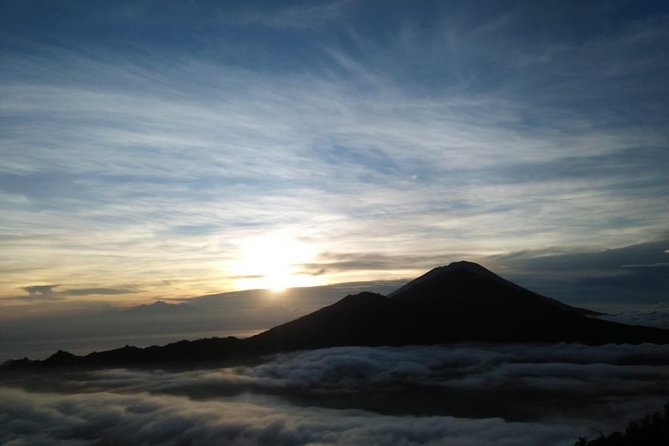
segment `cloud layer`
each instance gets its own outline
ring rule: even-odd
[[[68,445],[98,441],[120,444],[219,444],[222,440],[235,445],[277,444],[296,445],[316,444],[499,445],[571,445],[579,435],[621,428],[628,419],[660,406],[669,398],[666,386],[669,352],[666,346],[646,345],[609,345],[597,348],[577,345],[529,346],[514,345],[498,346],[459,345],[392,348],[336,348],[273,356],[258,364],[196,371],[136,371],[119,369],[94,372],[64,373],[55,377],[27,375],[6,379],[0,399],[0,440],[10,444],[46,444],[61,441]]]
[[[143,395],[126,395],[97,392],[71,396],[51,394],[36,396],[27,392],[3,389],[3,425],[0,437],[4,444],[19,445],[46,445],[50,444],[79,445],[99,442],[123,445],[178,445],[182,444],[215,445],[225,444],[250,446],[271,444],[288,446],[309,445],[440,445],[445,441],[458,446],[494,444],[501,445],[571,444],[570,434],[576,434],[578,430],[564,426],[548,426],[505,422],[499,419],[467,420],[448,417],[387,417],[359,411],[336,411],[283,405],[250,397],[243,400],[195,402],[182,397]]]

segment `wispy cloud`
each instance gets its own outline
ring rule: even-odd
[[[285,6],[281,5],[275,8],[249,9],[244,9],[230,13],[222,10],[217,18],[224,24],[242,27],[251,26],[256,26],[282,30],[301,30],[318,28],[339,19],[345,18],[345,11],[348,5],[355,2],[351,0],[312,2]]]
[[[129,288],[102,288],[86,288],[68,289],[63,292],[70,296],[77,296],[100,295],[108,295],[131,294],[137,291]]]
[[[137,289],[128,287],[124,288],[120,287],[67,288],[64,288],[60,285],[33,285],[20,288],[28,294],[21,296],[4,296],[5,302],[21,303],[39,301],[47,301],[51,300],[55,301],[62,300],[70,296],[78,297],[81,296],[109,296],[131,294],[139,292]]]
[[[611,28],[596,34],[575,23],[579,38],[566,36],[536,9],[515,7],[483,17],[464,7],[458,14],[433,5],[431,20],[398,7],[382,11],[383,25],[366,26],[368,9],[358,2],[328,2],[263,11],[252,6],[178,15],[165,8],[162,26],[222,23],[221,28],[173,47],[156,40],[67,40],[67,35],[52,45],[37,34],[10,28],[2,58],[0,115],[3,119],[0,205],[3,209],[3,270],[27,270],[0,278],[4,290],[35,279],[29,270],[42,271],[41,283],[61,283],[72,289],[92,288],[102,270],[111,284],[123,277],[151,293],[150,282],[181,279],[184,287],[153,293],[196,294],[230,287],[240,243],[268,233],[293,234],[323,255],[336,252],[430,259],[454,253],[482,256],[556,246],[604,249],[658,239],[666,224],[666,180],[660,166],[666,161],[667,132],[658,124],[666,114],[659,101],[664,83],[653,81],[663,69],[659,44],[667,35],[661,18],[645,17],[627,22],[614,15]],[[321,277],[328,281],[379,278],[378,261],[372,269],[334,267]],[[94,17],[131,34],[145,13],[138,3],[123,16]],[[547,24],[547,36],[525,35],[529,19]],[[284,55],[290,63],[278,63],[271,52]],[[258,44],[258,28],[271,37]],[[622,53],[630,63],[616,62]]]
[[[31,286],[23,287],[23,291],[24,290],[31,296],[39,296],[46,297],[51,296],[55,294],[54,289],[59,285],[33,285]]]

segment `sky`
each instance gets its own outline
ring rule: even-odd
[[[493,270],[554,297],[653,303],[669,297],[669,82],[669,4],[662,1],[199,1],[62,1],[1,0],[0,9],[0,307],[55,308],[66,305],[122,305],[255,288],[280,289],[347,282],[412,278],[431,268],[462,259],[478,261]]]

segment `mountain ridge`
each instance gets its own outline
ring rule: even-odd
[[[127,347],[80,356],[60,351],[43,361],[17,360],[5,362],[3,368],[44,368],[70,366],[95,367],[161,365],[182,366],[189,363],[199,363],[256,358],[262,355],[299,350],[351,345],[364,346],[396,346],[420,344],[445,344],[457,342],[496,343],[548,343],[569,342],[589,344],[622,343],[669,343],[669,330],[628,325],[592,318],[594,312],[570,306],[528,290],[504,279],[480,265],[469,262],[455,262],[449,265],[435,268],[386,296],[369,292],[348,295],[337,302],[248,338],[211,338],[143,348]]]
[[[438,282],[447,275],[463,274],[475,277],[478,281],[485,280],[493,282],[521,294],[534,297],[556,306],[562,309],[589,316],[601,315],[601,313],[590,310],[572,306],[529,290],[503,278],[484,267],[476,263],[465,261],[457,261],[445,266],[436,267],[389,294],[389,298],[402,299],[413,290],[415,295],[416,289],[424,287],[426,282],[431,283]],[[453,291],[444,286],[442,291]],[[447,281],[447,285],[453,286],[454,284]]]
[[[139,316],[149,314],[147,315],[164,316],[173,316],[185,313],[197,313],[198,309],[193,307],[187,303],[169,303],[159,299],[149,304],[144,304],[128,308],[120,312],[123,316]]]

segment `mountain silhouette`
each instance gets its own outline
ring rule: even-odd
[[[478,264],[465,261],[459,261],[446,266],[436,268],[403,286],[389,295],[394,298],[401,299],[423,300],[448,299],[453,302],[458,300],[472,304],[483,303],[488,306],[501,305],[513,305],[516,301],[513,296],[522,296],[531,301],[539,300],[569,311],[581,314],[594,316],[600,314],[593,311],[570,306],[553,299],[542,296],[504,279]]]
[[[587,344],[656,342],[669,343],[669,331],[647,327],[631,326],[601,320],[591,317],[599,313],[570,306],[525,289],[496,275],[478,264],[467,262],[456,262],[447,266],[436,268],[400,288],[386,297],[372,293],[350,295],[338,302],[306,316],[271,329],[248,339],[248,344],[263,351],[303,349],[347,345],[400,345],[460,342],[578,342]]]
[[[456,262],[446,266],[436,268],[403,286],[388,296],[367,292],[347,296],[334,304],[246,339],[228,338],[211,338],[143,348],[129,347],[77,356],[62,351],[43,361],[18,360],[6,363],[5,367],[82,365],[87,366],[127,366],[147,364],[180,365],[197,361],[203,362],[256,357],[264,354],[339,346],[393,346],[463,342],[506,343],[544,343],[571,342],[589,344],[620,343],[669,343],[669,330],[628,325],[597,319],[595,312],[570,306],[530,291],[500,277],[478,264],[467,262]]]
[[[186,303],[176,304],[170,304],[162,300],[158,300],[150,304],[140,305],[123,310],[120,315],[125,318],[156,317],[177,317],[185,315],[194,314],[198,313],[198,309],[193,307]]]

